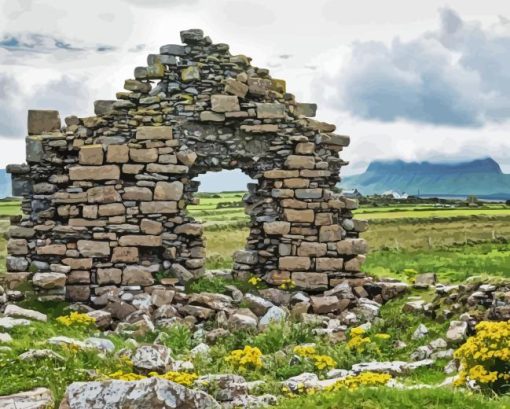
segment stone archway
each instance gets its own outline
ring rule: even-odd
[[[359,275],[367,245],[358,236],[367,226],[351,218],[356,202],[333,193],[343,162],[337,154],[349,143],[349,137],[334,134],[335,126],[311,119],[315,114],[315,105],[297,103],[293,95],[286,92],[284,81],[271,78],[267,70],[251,66],[250,59],[242,55],[231,55],[226,44],[215,44],[198,29],[181,32],[182,45],[164,45],[158,54],[148,55],[148,66],[135,68],[135,79],[125,80],[125,92],[118,92],[116,101],[95,101],[95,116],[86,118],[68,117],[62,130],[57,111],[29,111],[26,165],[10,165],[16,194],[23,196],[23,217],[10,230],[7,282],[15,283],[30,279],[41,297],[52,299],[66,298],[75,301],[90,301],[100,306],[105,294],[120,287],[127,291],[151,291],[160,272],[171,275],[182,283],[203,273],[204,255],[201,225],[187,215],[185,210],[198,186],[192,180],[199,174],[211,170],[240,168],[258,183],[251,187],[247,200],[250,216],[250,233],[245,250],[236,253],[234,270],[239,278],[254,274],[274,286],[291,279],[298,288],[312,292],[325,290],[345,278]]]

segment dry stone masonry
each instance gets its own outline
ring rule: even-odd
[[[209,171],[240,169],[257,182],[248,186],[249,193],[244,198],[246,210],[250,217],[250,233],[245,248],[234,255],[234,275],[240,279],[255,275],[273,287],[291,279],[299,289],[314,293],[333,288],[344,280],[359,277],[367,246],[358,234],[366,229],[366,223],[351,218],[357,202],[332,192],[344,162],[338,155],[349,142],[349,137],[335,134],[335,126],[314,120],[316,105],[299,103],[286,91],[285,82],[271,77],[268,70],[251,66],[249,57],[231,54],[227,44],[215,44],[198,29],[180,32],[183,45],[163,45],[159,54],[148,55],[148,66],[134,68],[134,79],[128,79],[114,101],[95,101],[95,116],[83,118],[68,116],[62,129],[58,111],[29,111],[26,144],[26,164],[9,166],[15,195],[22,196],[23,217],[14,220],[9,232],[6,282],[10,289],[29,280],[41,298],[49,300],[96,301],[105,293],[119,287],[128,292],[152,292],[155,284],[172,286],[200,276],[204,271],[205,250],[202,225],[187,214],[186,207],[196,201],[194,194],[198,189],[197,176]]]

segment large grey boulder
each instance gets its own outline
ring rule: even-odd
[[[149,378],[130,382],[117,380],[86,382],[77,382],[72,384],[67,388],[66,393],[59,407],[61,409],[160,409],[184,408],[189,409],[219,409],[220,405],[209,395],[204,392],[190,389],[173,382],[158,378]]]

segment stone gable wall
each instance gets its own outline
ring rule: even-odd
[[[172,285],[203,275],[205,254],[202,225],[186,213],[186,206],[193,202],[198,186],[195,177],[208,171],[240,169],[255,180],[244,199],[250,219],[250,233],[245,249],[234,254],[234,271],[240,279],[255,275],[273,286],[290,279],[301,289],[311,292],[322,291],[337,284],[341,279],[359,276],[367,246],[358,233],[366,229],[366,223],[351,218],[357,203],[332,192],[344,162],[338,157],[350,138],[334,133],[336,126],[314,120],[316,105],[297,103],[293,95],[286,92],[284,81],[271,78],[268,70],[251,66],[250,59],[242,55],[231,55],[227,44],[215,44],[199,30],[181,31],[182,44],[161,46],[160,53],[148,55],[148,66],[135,68],[134,79],[125,80],[125,91],[118,92],[116,101],[95,101],[95,116],[86,118],[68,117],[62,129],[57,111],[29,111],[26,164],[8,166],[13,178],[13,194],[23,196],[23,217],[14,220],[9,232],[6,282],[12,287],[29,280],[41,298],[92,302],[100,306],[105,295],[119,287],[128,292],[151,291],[155,284]]]

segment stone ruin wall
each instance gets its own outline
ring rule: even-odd
[[[351,218],[357,202],[332,192],[344,162],[338,155],[349,142],[349,137],[334,134],[335,126],[311,119],[315,114],[316,105],[297,103],[293,95],[286,92],[284,81],[271,78],[268,70],[251,66],[249,57],[230,54],[228,44],[215,44],[199,30],[181,31],[182,45],[164,45],[158,54],[149,54],[147,67],[136,67],[133,78],[125,81],[125,91],[118,92],[115,101],[95,101],[95,117],[67,117],[63,129],[57,111],[29,111],[26,164],[7,167],[13,178],[13,195],[23,196],[22,217],[13,219],[9,232],[6,283],[10,289],[28,281],[41,299],[83,301],[100,306],[106,302],[104,295],[118,287],[127,292],[151,291],[156,286],[181,284],[204,273],[205,251],[202,225],[187,214],[186,206],[197,201],[193,195],[198,190],[197,174],[226,169],[240,169],[255,180],[244,199],[250,219],[250,233],[244,250],[234,254],[234,275],[239,278],[258,276],[270,285],[279,285],[290,278],[300,290],[318,292],[333,287],[343,279],[359,277],[367,245],[358,235],[367,228],[366,223]]]

